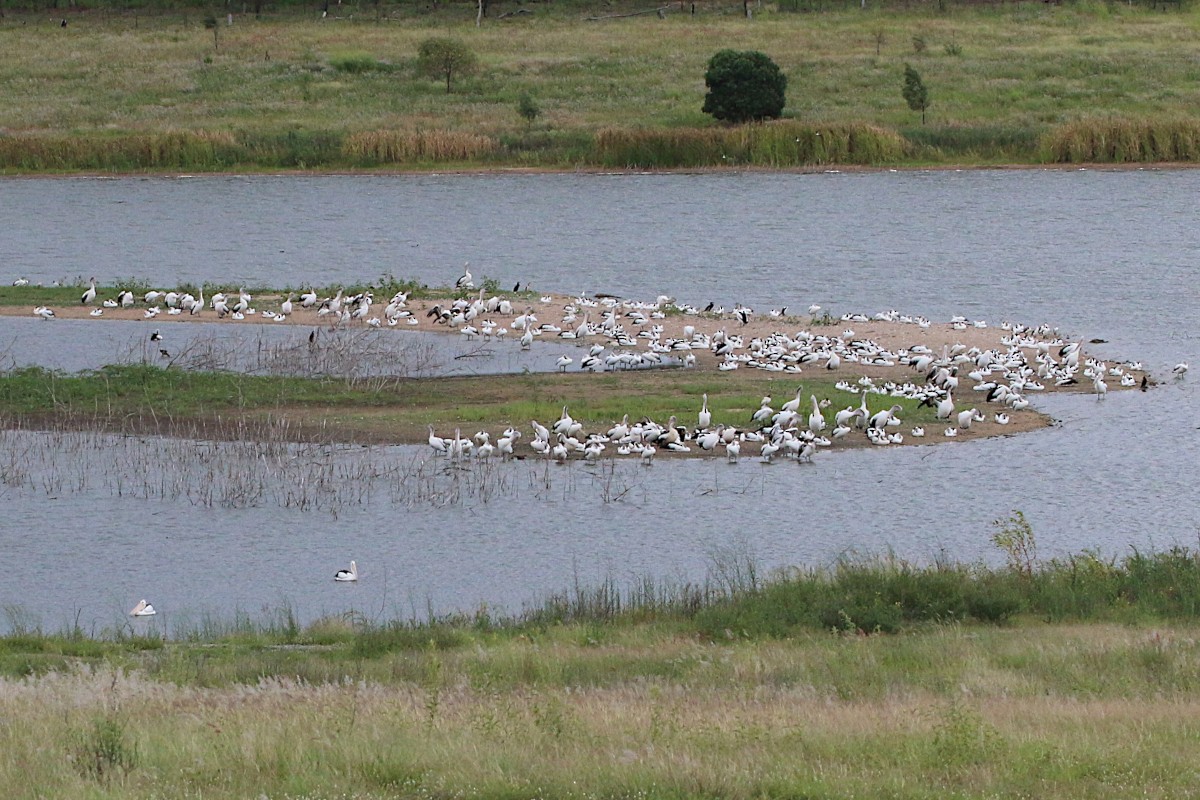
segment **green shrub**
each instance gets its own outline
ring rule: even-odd
[[[704,77],[707,91],[702,110],[719,120],[737,123],[780,118],[784,109],[787,80],[777,65],[766,54],[756,51],[738,51],[728,49],[717,52],[710,60]]]

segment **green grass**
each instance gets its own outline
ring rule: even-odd
[[[428,11],[385,5],[388,23],[376,23],[373,7],[337,6],[330,10],[338,20],[314,20],[307,11],[273,9],[261,18],[239,14],[233,26],[220,26],[219,50],[199,11],[179,9],[123,13],[72,11],[67,29],[48,24],[46,14],[8,10],[0,23],[0,46],[9,56],[0,67],[6,102],[0,112],[0,171],[216,170],[467,166],[600,167],[622,165],[605,144],[614,134],[666,146],[700,127],[720,137],[751,135],[722,129],[701,113],[706,59],[723,47],[753,48],[770,54],[790,79],[785,117],[806,127],[875,130],[891,144],[835,162],[869,164],[1039,162],[1092,157],[1104,160],[1194,159],[1194,148],[1180,146],[1175,132],[1200,101],[1192,55],[1196,45],[1197,9],[1191,4],[1165,11],[1125,4],[912,5],[861,10],[854,4],[815,4],[815,10],[793,14],[767,3],[748,21],[720,6],[700,6],[697,12],[586,22],[580,17],[633,7],[568,3],[526,7],[530,14],[474,26],[474,6],[459,2]],[[416,72],[416,48],[424,38],[449,33],[460,37],[478,54],[481,69],[456,83],[452,93]],[[1053,146],[1060,140],[1080,141],[1075,127],[1094,128],[1096,115],[1136,121],[1137,142],[1122,141],[1119,152]],[[904,63],[913,63],[931,92],[930,124],[922,128],[899,94]],[[836,159],[769,149],[737,164],[771,166],[832,163]],[[525,93],[537,99],[542,115],[530,126],[516,110]],[[663,164],[722,165],[701,147],[686,159],[664,159]],[[404,145],[364,147],[362,138]],[[924,52],[914,51],[914,36],[926,41]]]
[[[688,591],[646,591],[645,584],[563,593],[580,599],[569,619],[548,618],[538,606],[513,619],[480,613],[416,622],[369,622],[355,614],[299,626],[286,610],[266,620],[206,621],[169,638],[21,631],[0,640],[0,781],[12,798],[83,796],[117,798],[213,796],[372,797],[883,797],[916,798],[1188,796],[1194,789],[1194,763],[1200,755],[1200,629],[1194,598],[1200,555],[1178,549],[1105,560],[1089,553],[1024,567],[934,564],[923,568],[882,557],[819,572],[737,581],[700,598]],[[828,626],[804,608],[831,603],[849,609],[873,594],[904,610],[894,634],[869,633],[847,623]],[[964,586],[978,597],[1016,603],[1015,613],[986,623],[951,611]]]
[[[115,424],[145,430],[171,429],[197,422],[240,429],[243,424],[290,420],[295,430],[390,442],[425,443],[430,423],[446,435],[455,425],[470,433],[481,428],[499,430],[511,425],[528,433],[530,420],[554,421],[565,406],[587,431],[605,431],[627,414],[633,421],[645,416],[664,424],[675,414],[679,425],[695,427],[699,396],[708,392],[713,421],[747,429],[763,395],[777,393],[776,406],[791,398],[799,382],[777,380],[751,369],[728,374],[677,369],[636,371],[618,374],[525,374],[498,381],[488,376],[394,379],[385,382],[247,375],[233,372],[200,372],[136,364],[111,366],[73,375],[31,366],[0,374],[0,416],[34,425],[61,424],[105,428]],[[804,378],[804,393],[832,400],[826,415],[858,402],[851,394],[835,389],[831,377]],[[934,408],[918,408],[915,400],[898,399],[906,424],[936,424]],[[872,413],[892,404],[892,397],[868,396]]]

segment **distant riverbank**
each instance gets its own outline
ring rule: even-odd
[[[1187,46],[1196,14],[1115,6],[1102,13],[1074,7],[895,9],[789,13],[787,3],[762,7],[751,21],[706,5],[691,14],[586,21],[587,5],[545,6],[475,27],[473,6],[462,4],[423,14],[384,10],[380,18],[339,6],[325,21],[298,15],[241,15],[210,29],[198,12],[70,12],[64,28],[42,15],[11,11],[0,20],[0,46],[13,55],[3,79],[14,88],[0,114],[0,174],[26,174],[395,170],[829,169],[839,168],[1191,162],[1200,157],[1200,127],[1191,115],[1196,100]],[[790,78],[784,121],[744,128],[720,127],[701,111],[705,61],[731,41],[769,53]],[[425,37],[449,33],[462,39],[484,66],[457,79],[450,90],[416,71],[416,49]],[[921,125],[900,96],[902,67],[910,63],[920,71],[932,97],[928,125]],[[517,113],[521,96],[537,106],[532,118]],[[63,43],[72,49],[72,68],[63,69]]]

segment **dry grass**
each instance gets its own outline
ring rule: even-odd
[[[1154,662],[1162,655],[1186,663],[1196,659],[1195,630],[1182,631],[1168,644],[1150,631],[1098,626],[1034,627],[1010,631],[938,629],[902,637],[822,637],[754,645],[699,644],[643,631],[597,645],[553,639],[507,641],[459,651],[403,653],[385,659],[382,680],[361,675],[362,665],[345,662],[345,680],[317,684],[275,676],[223,688],[203,688],[203,670],[178,684],[152,680],[146,672],[96,668],[0,682],[0,780],[16,798],[55,796],[348,796],[758,797],[787,795],[928,797],[1059,796],[1083,797],[1182,796],[1193,789],[1200,704],[1189,688],[1156,683]],[[1058,658],[1087,659],[1130,664],[1104,692],[1080,691],[1049,677]],[[840,668],[857,662],[876,676],[881,691],[857,698],[842,693]]]

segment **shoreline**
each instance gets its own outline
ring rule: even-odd
[[[187,180],[214,177],[405,177],[422,176],[488,177],[512,175],[587,175],[600,176],[780,174],[803,175],[838,174],[868,174],[894,172],[1023,171],[1071,172],[1183,171],[1200,169],[1200,162],[1142,162],[1014,163],[976,164],[967,163],[911,165],[835,165],[783,167],[751,166],[714,166],[706,167],[617,169],[601,167],[533,167],[527,166],[463,168],[368,167],[360,168],[306,169],[264,167],[259,170],[204,170],[193,172],[174,170],[79,171],[59,172],[0,172],[0,180],[42,180],[154,178]]]

